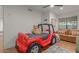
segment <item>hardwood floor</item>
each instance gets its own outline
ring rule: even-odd
[[[4,36],[0,35],[0,53],[4,52],[3,51],[3,37]]]
[[[76,46],[76,44],[64,41],[60,41],[60,43],[58,45],[69,50],[70,51],[75,52]],[[17,53],[18,51],[17,52],[16,48],[10,48],[3,51],[6,53]],[[48,46],[47,47],[42,49],[42,54],[44,50],[49,49],[50,45]]]
[[[73,52],[76,52],[76,44],[74,43],[72,43],[64,41],[60,41],[59,46],[60,46],[69,50]]]
[[[16,48],[7,48],[9,49],[4,49],[4,53],[19,53]]]

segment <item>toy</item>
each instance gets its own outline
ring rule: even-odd
[[[18,33],[18,36],[16,40],[17,49],[22,52],[34,53],[38,53],[41,52],[41,48],[44,47],[45,47],[50,44],[54,44],[58,42],[59,42],[59,38],[57,37],[55,32],[54,31],[53,25],[51,24],[38,24],[39,29],[41,30],[41,34],[37,34],[27,33]]]

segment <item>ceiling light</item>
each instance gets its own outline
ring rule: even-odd
[[[63,10],[63,7],[60,7],[60,10]]]
[[[55,5],[50,5],[51,8],[55,7],[53,6]]]

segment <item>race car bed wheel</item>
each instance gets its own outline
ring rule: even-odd
[[[29,48],[28,53],[39,53],[41,48],[39,44],[37,43],[32,43],[30,47]]]

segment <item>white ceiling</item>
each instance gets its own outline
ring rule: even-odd
[[[29,9],[36,10],[42,12],[49,12],[50,10],[50,8],[52,12],[58,15],[64,14],[68,13],[79,12],[79,5],[65,5],[63,6],[63,10],[60,10],[59,7],[55,7],[51,8],[50,7],[45,8],[41,8],[45,6],[46,5],[26,5],[23,7],[31,8]],[[2,6],[0,6],[0,17],[2,17]]]
[[[59,7],[56,7],[52,8],[52,12],[54,12],[59,15],[69,13],[73,12],[71,13],[79,11],[79,5],[64,5],[63,7],[63,11],[62,9],[61,11]]]
[[[61,7],[56,7],[56,6],[52,8],[51,7],[51,11],[57,14],[57,15],[64,14],[66,13],[79,11],[79,5],[64,5],[63,8],[63,10],[58,9]],[[43,12],[49,12],[50,11],[50,7],[45,8],[41,8],[46,5],[27,5],[25,6],[31,9],[37,10]]]
[[[49,11],[49,7],[45,8],[42,8],[47,5],[26,5],[24,6],[30,9],[37,10],[41,12],[48,12]]]

